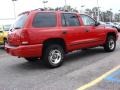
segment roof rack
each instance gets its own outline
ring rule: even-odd
[[[60,8],[53,9],[49,8],[36,8],[38,9],[34,9],[34,10],[47,11],[58,11],[69,12],[69,11],[69,10],[64,9]],[[76,11],[71,11],[70,12],[78,12]]]
[[[38,9],[33,9],[36,10],[45,11],[45,9],[41,8],[36,8]]]
[[[51,9],[47,8],[36,8],[38,9],[33,9],[35,10],[46,11],[50,10],[48,11],[59,11],[70,12],[68,10],[57,8],[58,9],[53,9],[49,8]]]

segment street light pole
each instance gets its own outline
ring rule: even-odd
[[[14,14],[14,18],[16,18],[16,9],[15,2],[18,0],[12,0],[13,4],[13,8]]]
[[[110,9],[110,14],[111,12],[110,18],[110,22],[112,22],[112,9]]]
[[[98,9],[97,12],[98,10],[97,21],[101,20],[100,19],[100,14],[99,5],[99,1],[97,0],[97,7]]]

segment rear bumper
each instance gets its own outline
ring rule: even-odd
[[[15,47],[16,46],[11,46],[7,44],[5,44],[5,49],[7,52],[8,53],[12,55],[12,56],[25,57],[41,57],[42,55],[42,49],[43,45],[42,44],[30,45],[23,45]]]

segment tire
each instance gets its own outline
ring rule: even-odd
[[[4,48],[5,46],[6,40],[4,40],[4,44],[3,42]]]
[[[120,29],[118,29],[118,32],[120,32]]]
[[[64,56],[64,52],[63,48],[59,45],[58,45],[52,44],[54,45],[49,45],[46,47],[44,52],[43,53],[43,58],[42,56],[43,62],[47,67],[51,68],[55,68],[61,66],[63,63]]]
[[[84,49],[80,49],[83,51],[86,51],[90,48],[82,48]]]
[[[115,50],[116,46],[116,40],[114,36],[110,35],[109,37],[108,35],[106,42],[104,46],[104,50],[108,52],[111,52]]]
[[[4,43],[3,44],[5,48],[5,42],[6,44],[7,40],[8,39],[4,38]]]
[[[36,58],[25,58],[25,60],[27,60],[29,62],[35,62],[39,60]]]

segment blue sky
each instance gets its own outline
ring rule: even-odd
[[[19,0],[15,3],[16,5],[16,13],[19,14],[19,13],[24,11],[33,9],[38,8],[39,8],[43,7],[42,0]],[[0,13],[1,11],[0,15],[0,19],[3,18],[10,18],[14,17],[13,8],[13,4],[11,0],[0,0]],[[91,8],[95,6],[97,6],[97,0],[66,0],[68,5],[72,5],[71,6],[78,9],[79,10],[81,9],[81,5],[85,5],[84,9],[87,8]],[[98,0],[99,2],[99,6],[100,6],[102,10],[107,10],[111,8],[113,9],[113,12],[117,12],[120,8],[120,0]],[[63,0],[48,0],[48,4],[47,2],[46,6],[55,8],[56,7],[63,6],[65,1]]]

